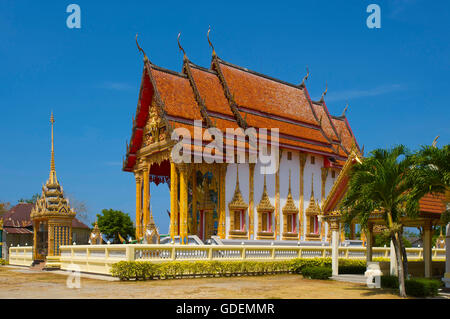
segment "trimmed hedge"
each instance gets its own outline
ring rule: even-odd
[[[431,279],[423,278],[413,278],[405,281],[405,287],[407,295],[418,297],[436,296],[441,285],[441,281]]]
[[[317,266],[330,268],[331,273],[331,258],[298,258],[289,260],[277,261],[169,261],[160,263],[156,263],[144,261],[122,261],[112,265],[111,274],[123,280],[135,279],[137,280],[178,278],[185,277],[224,276],[247,275],[258,275],[282,273],[302,273],[303,267],[313,267]],[[340,273],[354,273],[355,269],[359,271],[361,266],[365,268],[365,261],[357,260],[341,260],[340,263]]]
[[[311,279],[316,279],[325,280],[330,279],[328,278],[332,276],[332,270],[330,267],[322,266],[314,266],[310,267],[305,267],[302,269],[302,273],[303,277]]]
[[[181,261],[172,261],[161,263],[157,263],[138,261],[122,261],[112,265],[111,274],[123,280],[135,279],[137,280],[158,279],[168,279],[185,277],[224,276],[247,275],[257,275],[281,273],[286,273],[291,272],[292,265],[291,261],[256,262],[250,261]]]
[[[316,266],[321,267],[331,267],[332,259],[331,257],[327,257],[323,258],[301,258],[293,259],[292,262],[293,262],[292,271],[296,273],[302,273],[302,269],[305,267],[312,267]],[[366,270],[366,260],[348,259],[339,259],[339,274],[363,274]]]
[[[425,278],[413,278],[405,280],[405,284],[406,294],[412,296],[417,297],[421,297],[436,296],[440,287],[441,287],[441,282],[437,280]],[[382,288],[399,289],[399,282],[397,276],[381,276],[381,284]]]

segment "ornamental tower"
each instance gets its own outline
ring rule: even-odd
[[[47,180],[46,184],[42,186],[42,195],[38,198],[30,216],[33,223],[34,238],[33,251],[33,256],[34,260],[43,260],[48,256],[55,256],[59,255],[59,247],[62,245],[69,245],[72,240],[72,221],[76,214],[70,207],[68,200],[64,197],[63,189],[58,180],[56,175],[54,155],[54,133],[53,135],[54,118],[52,112],[50,121],[51,123],[51,158],[49,179]]]

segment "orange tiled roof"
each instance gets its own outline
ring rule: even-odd
[[[164,69],[152,64],[146,59],[135,120],[133,124],[131,141],[127,151],[123,169],[131,172],[136,161],[137,151],[141,148],[143,129],[147,121],[150,102],[154,99],[162,109],[166,120],[173,127],[186,127],[192,132],[194,120],[203,120],[208,125],[212,125],[225,132],[226,128],[237,128],[242,124],[257,128],[278,128],[280,135],[280,147],[333,156],[342,163],[347,157],[341,145],[348,151],[353,143],[353,135],[346,119],[332,118],[329,114],[325,104],[319,105],[313,104],[305,87],[288,83],[227,63],[214,56],[212,69],[205,69],[194,64],[185,59],[182,73]],[[341,140],[336,133],[339,129],[343,132]]]
[[[270,79],[269,78],[243,69],[221,61],[220,66],[231,92],[234,96],[237,103],[240,106],[270,114],[282,116],[309,124],[318,125],[317,121],[314,116],[308,104],[308,101],[302,89],[293,85]]]
[[[441,213],[445,211],[446,210],[445,201],[445,196],[442,194],[427,194],[419,200],[420,211],[422,212],[437,213]]]

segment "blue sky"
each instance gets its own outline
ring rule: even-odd
[[[347,102],[350,106],[347,115],[359,142],[367,150],[402,143],[413,149],[430,142],[440,134],[439,145],[448,144],[450,139],[450,78],[450,3],[446,1],[399,0],[395,1],[327,1],[257,2],[231,1],[222,2],[100,1],[2,1],[0,5],[0,151],[0,200],[16,203],[18,199],[39,192],[48,175],[50,163],[50,111],[54,110],[56,165],[57,173],[66,193],[87,205],[91,222],[103,208],[121,209],[134,217],[135,195],[133,174],[120,171],[126,141],[130,139],[132,118],[135,112],[142,69],[142,58],[135,47],[134,36],[139,33],[140,43],[153,63],[174,70],[181,70],[182,56],[177,47],[177,32],[182,31],[182,43],[190,59],[197,64],[209,67],[211,54],[206,38],[208,25],[212,26],[211,38],[220,57],[229,62],[290,82],[300,83],[307,65],[311,73],[307,86],[313,99],[318,99],[328,82],[327,104],[332,114],[340,115]],[[170,204],[167,185],[152,187],[152,208],[163,233],[169,224],[166,211]],[[66,24],[66,6],[76,2],[81,8],[81,29],[67,29]],[[366,6],[376,2],[381,8],[381,29],[368,29],[366,25]]]

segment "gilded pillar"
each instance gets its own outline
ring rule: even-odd
[[[197,178],[196,170],[193,170],[191,178],[192,188],[192,219],[190,227],[191,229],[191,234],[196,235],[197,235],[197,187],[197,183],[196,176]]]
[[[218,231],[218,235],[221,239],[225,239],[226,235],[226,216],[225,193],[225,187],[226,175],[227,165],[228,164],[224,163],[223,164],[219,164],[220,166],[218,170],[219,174],[219,216]]]
[[[304,170],[306,162],[306,157],[307,159],[306,153],[300,153],[299,156],[299,164],[300,168],[299,179],[300,177],[299,184],[300,182],[299,191],[299,207],[298,228],[298,239],[300,240],[303,233],[303,226],[304,220],[303,222],[304,206]]]
[[[275,178],[275,228],[274,239],[277,239],[280,232],[280,187],[279,180],[280,164],[280,160],[282,153],[280,150],[278,161],[277,164],[277,168]]]
[[[144,231],[149,221],[150,209],[150,191],[149,170],[148,166],[143,169],[143,190],[144,196],[143,194],[144,199],[143,214],[143,225],[141,225],[141,236],[143,236]]]
[[[326,197],[325,196],[325,191],[326,181],[328,173],[328,168],[324,167],[322,167],[321,170],[321,206],[324,202]],[[325,238],[324,239],[325,233],[325,223],[326,222],[322,221],[320,227],[321,225],[321,235],[320,235],[322,242]],[[329,227],[329,232],[331,229],[331,227]]]
[[[33,258],[34,260],[37,259],[37,233],[39,229],[38,230],[39,224],[39,222],[34,222],[33,225]],[[5,242],[6,244],[6,239]],[[8,247],[7,248],[8,250]]]
[[[249,163],[249,205],[248,209],[249,223],[248,235],[248,239],[251,239],[254,231],[254,172],[255,164],[253,163]]]
[[[55,241],[54,234],[54,225],[50,223],[48,223],[48,253],[46,253],[50,256],[54,256],[54,239]]]
[[[140,173],[136,172],[135,174],[136,186],[136,231],[135,235],[136,239],[138,239],[142,236],[141,229],[141,223],[142,203],[142,178],[140,177]]]
[[[179,235],[178,229],[178,176],[176,167],[175,163],[171,162],[171,186],[170,190],[171,206],[171,211],[170,218],[171,216],[170,225],[170,235],[172,239],[176,236]]]
[[[180,184],[180,240],[182,244],[187,243],[188,229],[187,230],[188,208],[188,189],[187,185],[188,179],[188,169],[187,164],[180,164],[178,165]]]

